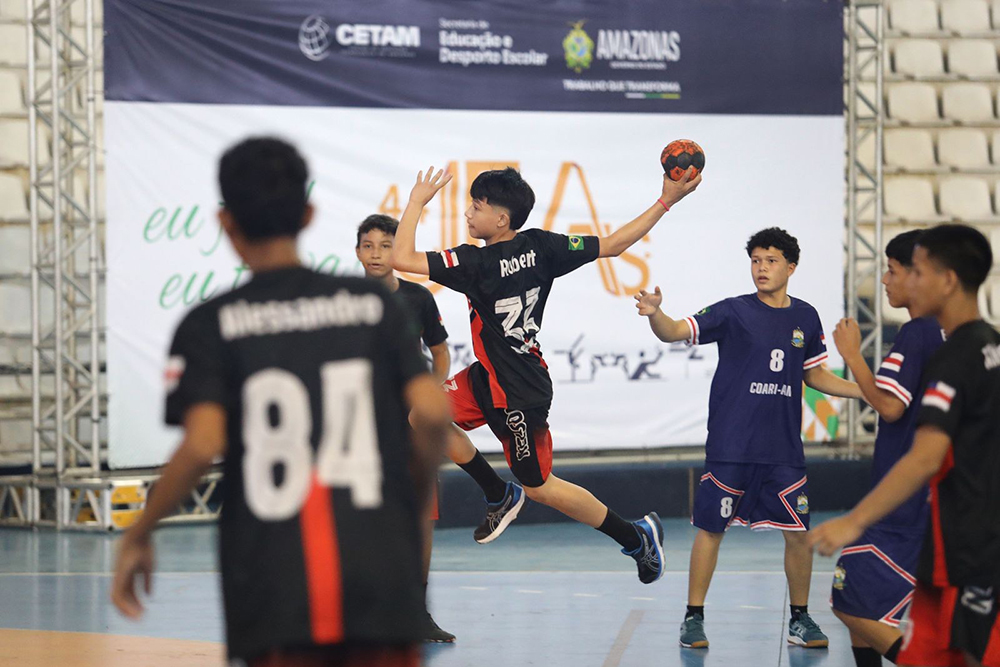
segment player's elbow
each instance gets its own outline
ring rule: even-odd
[[[617,257],[621,255],[627,247],[624,244],[620,242],[617,236],[613,235],[612,236],[606,237],[600,239],[599,250],[600,248],[599,256],[603,258]]]
[[[895,423],[901,418],[905,411],[905,407],[898,400],[894,400],[878,411],[880,417],[887,423]]]

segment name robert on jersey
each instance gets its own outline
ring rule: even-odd
[[[792,386],[787,384],[753,382],[751,382],[749,390],[750,394],[767,395],[779,395],[792,398]]]
[[[288,301],[269,301],[261,303],[252,303],[242,300],[223,306],[218,313],[221,335],[226,340],[293,331],[310,331],[324,328],[344,326],[374,325],[381,321],[384,308],[383,300],[377,294],[352,294],[344,289],[331,296],[304,297]]]
[[[527,253],[522,254],[509,260],[503,259],[500,260],[500,269],[501,277],[506,277],[518,272],[522,269],[536,266],[536,254],[533,249]]]

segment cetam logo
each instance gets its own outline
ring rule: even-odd
[[[311,60],[317,62],[326,58],[329,54],[329,49],[331,45],[330,35],[331,29],[324,17],[317,15],[311,15],[302,22],[299,32],[299,47],[302,53]]]

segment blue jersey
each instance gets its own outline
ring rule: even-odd
[[[879,418],[872,470],[872,486],[877,485],[893,466],[910,450],[914,437],[918,408],[912,405],[914,397],[919,397],[923,388],[921,379],[926,363],[944,341],[942,329],[934,318],[919,318],[904,324],[899,331],[890,352],[876,373],[875,382],[878,387],[891,393],[903,402],[906,409],[900,419],[891,423]],[[925,530],[928,514],[927,492],[926,487],[878,523],[883,526],[920,531]]]
[[[719,362],[711,385],[706,453],[706,462],[755,463],[804,467],[805,463],[801,437],[803,376],[805,370],[821,366],[828,358],[820,317],[810,304],[793,297],[788,308],[774,308],[764,304],[754,293],[721,301],[688,318],[692,344],[719,343]]]

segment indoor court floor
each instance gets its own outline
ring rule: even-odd
[[[553,667],[672,667],[733,666],[848,667],[853,664],[847,633],[830,612],[828,601],[834,560],[816,557],[809,611],[831,639],[829,650],[787,646],[788,595],[782,568],[782,537],[776,533],[734,528],[726,537],[706,609],[710,650],[681,649],[677,644],[678,627],[685,607],[688,553],[695,533],[686,520],[665,520],[667,574],[652,586],[639,583],[633,563],[608,538],[589,528],[575,524],[513,526],[503,537],[488,545],[475,544],[470,527],[437,531],[429,602],[437,623],[458,636],[456,644],[427,646],[425,664],[435,667],[504,667],[526,665]],[[157,532],[157,574],[145,617],[138,623],[122,619],[107,601],[115,539],[105,535],[0,529],[0,666],[139,667],[223,665],[223,628],[215,560],[215,526],[170,526]]]

